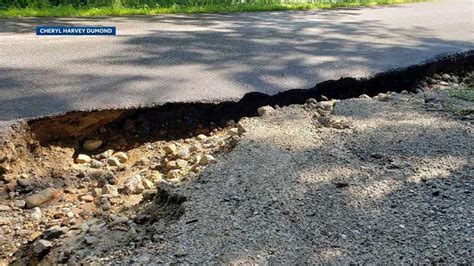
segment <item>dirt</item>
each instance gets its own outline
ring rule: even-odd
[[[317,101],[311,98],[304,104],[262,109],[260,117],[241,118],[237,124],[231,120],[199,119],[210,110],[197,109],[189,113],[149,110],[142,112],[113,111],[103,119],[76,114],[77,122],[62,118],[55,126],[69,125],[55,134],[47,134],[47,123],[39,121],[17,125],[4,139],[0,161],[3,183],[0,187],[0,204],[9,208],[0,212],[1,258],[5,263],[19,264],[84,263],[116,264],[181,263],[377,263],[472,263],[473,187],[473,102],[453,95],[462,90],[473,90],[472,78],[468,78],[460,85],[451,78],[427,78],[422,92],[387,93],[346,100]],[[55,187],[63,193],[40,207],[41,219],[35,220],[36,211],[17,206],[18,201],[47,187]],[[132,193],[127,193],[127,182],[139,174],[141,188]],[[102,144],[95,151],[85,151],[84,140],[101,140]],[[117,167],[109,163],[110,158],[121,158],[120,151],[128,157]],[[115,197],[103,192],[105,185],[115,186],[119,192]],[[169,162],[177,162],[185,165],[177,168],[176,176],[170,174]],[[78,154],[89,156],[92,162],[77,163]],[[200,163],[203,156],[212,155],[207,163]],[[187,150],[189,155],[180,155],[180,150]]]

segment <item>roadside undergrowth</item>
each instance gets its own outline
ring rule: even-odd
[[[266,3],[260,2],[232,4],[215,3],[211,2],[202,4],[190,5],[182,5],[174,4],[167,6],[147,7],[149,6],[135,7],[131,7],[116,5],[109,7],[83,7],[65,6],[34,8],[30,7],[24,8],[19,8],[11,7],[4,10],[0,10],[0,18],[29,17],[83,17],[106,16],[156,15],[163,14],[188,13],[186,14],[198,13],[224,13],[247,12],[270,11],[297,10],[328,9],[348,7],[364,7],[380,5],[390,5],[406,3],[425,2],[427,0],[359,0],[351,1],[345,0],[332,3],[324,2],[305,2],[301,3],[282,2]]]

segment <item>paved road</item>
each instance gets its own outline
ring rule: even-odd
[[[374,8],[230,14],[226,15],[173,15],[145,17],[80,19],[42,19],[0,20],[0,120],[42,116],[70,110],[138,106],[180,101],[214,101],[238,99],[246,93],[256,91],[272,94],[294,88],[307,88],[327,79],[336,79],[342,76],[366,76],[393,68],[419,63],[440,54],[474,49],[474,3],[469,0],[452,0]],[[113,25],[118,27],[118,37],[49,37],[35,36],[33,32],[36,25]]]

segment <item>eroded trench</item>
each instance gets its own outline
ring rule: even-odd
[[[304,103],[311,97],[318,101],[358,97],[363,94],[374,96],[380,93],[408,91],[415,93],[435,84],[431,82],[432,75],[447,73],[461,78],[474,70],[474,51],[445,56],[423,64],[379,74],[369,79],[344,78],[323,82],[310,89],[292,90],[271,96],[259,93],[249,93],[237,102],[226,102],[213,104],[197,103],[172,103],[150,108],[106,110],[75,112],[18,123],[5,133],[0,144],[0,200],[19,200],[44,189],[57,188],[61,195],[52,197],[66,203],[79,200],[85,203],[80,210],[68,207],[72,213],[59,214],[52,210],[50,215],[62,225],[78,224],[82,221],[109,213],[136,212],[135,206],[145,199],[150,200],[157,194],[158,184],[175,184],[192,181],[216,157],[232,148],[239,140],[240,131],[238,121],[244,117],[256,116],[258,108],[264,106],[284,106]],[[139,189],[140,193],[125,191],[128,196],[127,201],[112,199],[102,200],[103,186],[107,184],[123,184],[124,180],[139,175],[153,183]],[[178,216],[183,210],[179,206],[185,199],[163,192],[157,199],[158,205],[172,205],[171,217]],[[25,247],[36,239],[30,235],[23,238]],[[51,222],[40,224],[40,231],[51,227]],[[18,247],[6,246],[5,251],[14,252]],[[143,190],[155,190],[150,196],[142,194]],[[113,162],[108,160],[115,155],[120,160]],[[160,214],[170,212],[170,208],[164,208]],[[90,200],[82,196],[90,194],[94,197]],[[14,255],[4,253],[3,260]],[[28,201],[22,208],[32,208]],[[38,258],[22,254],[17,257]],[[126,158],[122,158],[116,153],[124,153]],[[92,149],[84,142],[92,143]],[[105,203],[109,204],[107,208],[102,208]],[[125,193],[122,186],[119,193]],[[26,249],[30,254],[32,249]]]

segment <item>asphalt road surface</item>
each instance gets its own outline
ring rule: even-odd
[[[383,7],[303,11],[227,14],[167,15],[148,17],[44,19],[18,19],[0,20],[0,124],[20,118],[36,117],[78,110],[141,106],[184,101],[210,102],[239,99],[248,92],[257,91],[269,94],[296,88],[309,88],[322,81],[346,76],[363,77],[391,69],[417,64],[441,54],[471,50],[474,46],[474,2],[470,0],[452,0]],[[71,26],[90,25],[117,26],[118,37],[99,37],[88,36],[72,37],[36,36],[33,29],[39,25],[60,25]]]

